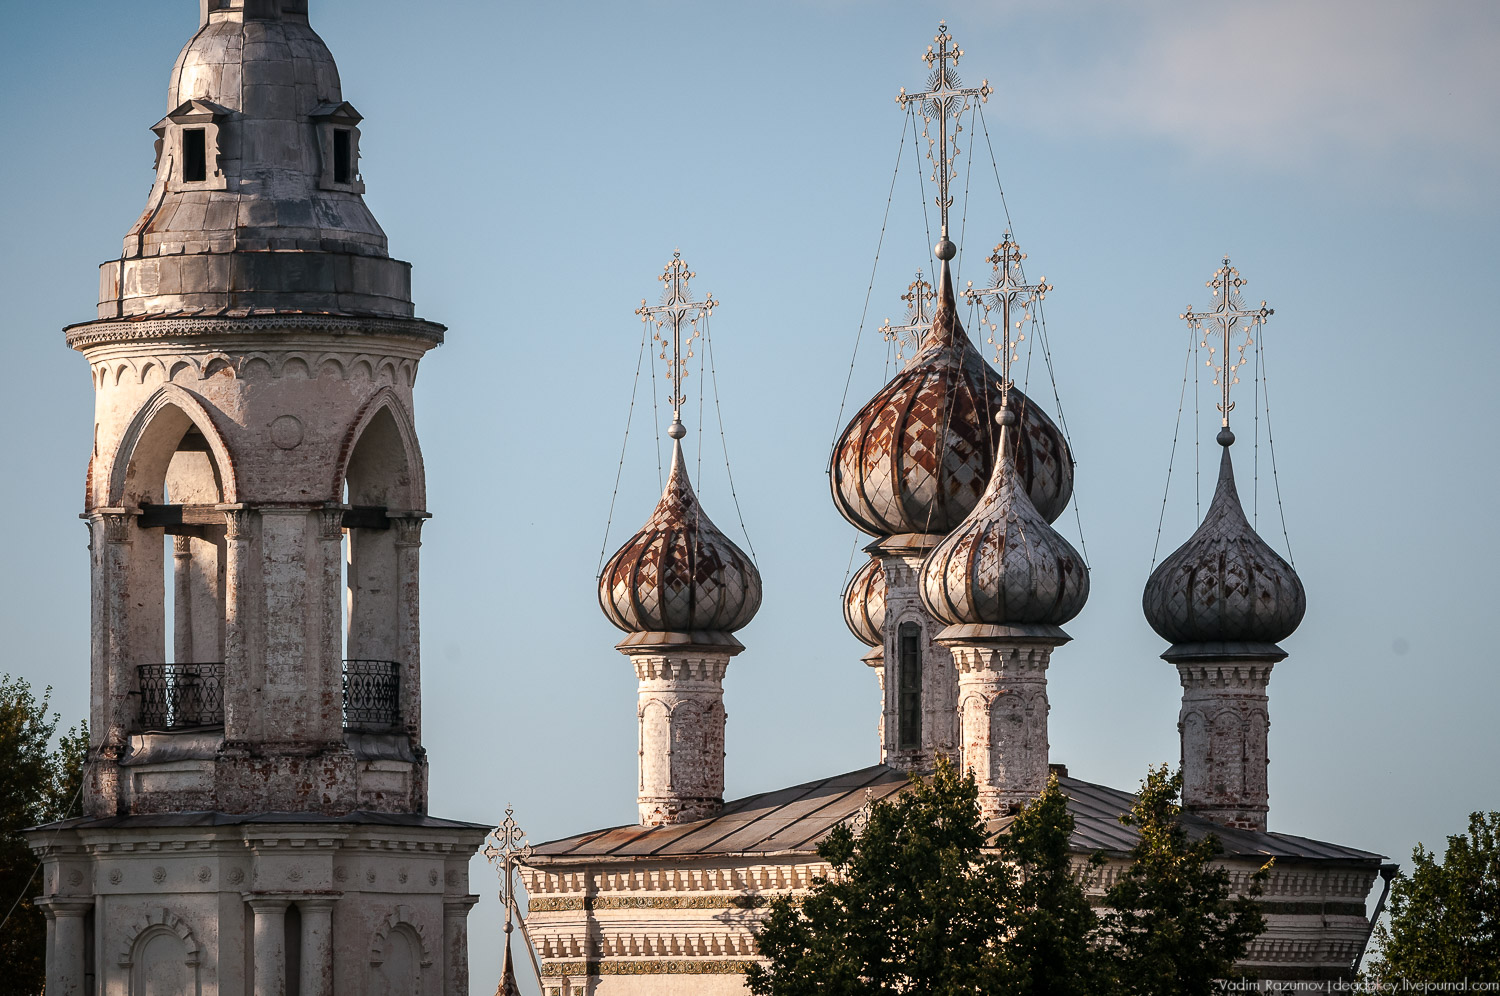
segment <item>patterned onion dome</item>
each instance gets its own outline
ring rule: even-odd
[[[1010,444],[1018,419],[1013,411],[1003,410],[1000,419],[1009,419],[993,474],[979,503],[962,523],[929,552],[922,565],[919,586],[920,598],[935,618],[949,625],[1060,626],[1082,610],[1089,592],[1089,577],[1081,558],[1065,538],[1053,530],[1020,483]]]
[[[860,530],[879,537],[903,533],[945,534],[960,524],[979,502],[993,469],[999,434],[994,419],[1001,402],[1000,378],[974,347],[957,318],[950,275],[944,261],[938,303],[931,326],[911,362],[867,403],[845,428],[833,451],[830,468],[833,498],[841,514]],[[1013,388],[1009,398],[1023,426],[1014,460],[1036,508],[1049,523],[1063,513],[1073,490],[1073,460],[1061,431],[1032,400]]]
[[[1236,643],[1275,644],[1294,633],[1306,611],[1305,591],[1295,571],[1255,532],[1244,515],[1235,484],[1229,447],[1234,435],[1226,429],[1218,435],[1223,451],[1216,492],[1203,522],[1185,544],[1161,562],[1148,579],[1143,596],[1144,613],[1153,630],[1173,644]]]
[[[608,562],[599,581],[599,604],[610,621],[624,632],[734,632],[749,623],[760,607],[762,595],[761,576],[752,561],[711,522],[699,504],[687,474],[680,441],[676,439],[668,482],[651,518]]]
[[[861,642],[872,647],[883,646],[886,611],[887,585],[882,563],[878,558],[872,558],[852,578],[844,593],[844,618],[851,632]]]

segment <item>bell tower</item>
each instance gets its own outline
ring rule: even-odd
[[[385,235],[362,199],[359,114],[343,97],[336,63],[309,23],[307,0],[201,0],[201,26],[173,66],[165,116],[156,126],[156,182],[117,259],[102,264],[97,319],[67,329],[67,342],[89,361],[97,404],[85,499],[91,566],[91,735],[84,818],[32,832],[43,859],[49,923],[48,994],[158,992],[320,996],[337,992],[466,993],[467,864],[485,828],[428,817],[420,696],[419,550],[427,503],[411,393],[421,357],[443,339],[444,327],[414,317],[409,264],[389,257]]]

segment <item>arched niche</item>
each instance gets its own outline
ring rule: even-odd
[[[415,921],[407,907],[401,905],[381,923],[372,938],[369,957],[369,979],[364,991],[375,996],[418,996],[423,990],[423,976],[432,964],[432,956],[421,927]]]
[[[187,924],[164,908],[148,914],[147,918],[127,935],[119,963],[128,975],[130,996],[199,996],[201,990],[199,945]]]

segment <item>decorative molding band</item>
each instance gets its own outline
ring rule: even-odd
[[[554,962],[543,965],[542,974],[546,978],[612,975],[711,975],[744,974],[757,962],[743,959],[723,960],[679,960],[662,961],[644,960],[616,961],[578,961]]]
[[[113,342],[217,336],[239,333],[261,333],[282,330],[298,330],[411,338],[434,344],[442,344],[446,326],[419,319],[344,316],[311,314],[269,314],[265,315],[176,317],[130,321],[108,320],[76,324],[64,329],[67,345],[78,350]]]
[[[604,897],[597,896],[545,897],[531,898],[528,904],[528,912],[584,911],[634,909],[729,909],[752,910],[769,906],[770,896],[752,894],[725,895],[673,896],[652,897],[638,896]]]

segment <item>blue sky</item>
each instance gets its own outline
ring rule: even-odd
[[[1500,7],[1483,2],[975,3],[547,4],[314,0],[312,21],[340,61],[345,95],[364,115],[361,170],[394,254],[413,263],[418,314],[450,326],[448,342],[425,359],[416,394],[433,518],[424,535],[424,690],[435,815],[494,822],[509,802],[537,841],[634,819],[634,678],[593,595],[641,332],[633,311],[677,247],[721,304],[713,319],[719,391],[739,502],[765,578],[765,603],[727,677],[729,795],[745,794],[874,763],[877,688],[838,612],[855,533],[833,510],[825,475],[904,122],[893,96],[926,81],[921,56],[944,15],[966,53],[958,72],[998,88],[984,109],[1017,240],[1056,288],[1045,305],[1058,382],[1078,461],[1077,491],[1094,592],[1051,667],[1051,756],[1085,779],[1131,787],[1151,762],[1175,759],[1179,685],[1138,608],[1156,534],[1187,340],[1178,313],[1210,303],[1203,284],[1226,251],[1276,313],[1265,333],[1280,492],[1310,611],[1271,680],[1271,827],[1406,857],[1500,802],[1497,651],[1487,625],[1497,594],[1494,277],[1500,156]],[[86,366],[58,330],[92,316],[98,262],[111,257],[144,202],[170,65],[197,24],[196,2],[7,4],[0,13],[0,123],[11,140],[0,164],[0,276],[10,377],[0,403],[7,569],[0,578],[0,667],[54,688],[69,721],[87,711],[87,561],[80,512],[92,404]],[[930,245],[909,146],[895,191],[843,418],[884,382],[889,357],[877,331]],[[646,519],[659,491],[648,388],[638,398],[607,550]],[[1006,223],[983,144],[964,199],[963,278],[977,280]],[[738,536],[710,401],[699,492],[719,526]],[[1192,447],[1181,445],[1163,532],[1163,554],[1193,529]],[[497,903],[475,909],[475,992],[494,983]],[[1283,551],[1262,448],[1261,524]],[[1201,420],[1205,501],[1216,455],[1206,393]],[[1252,494],[1250,446],[1236,446],[1242,496]]]

